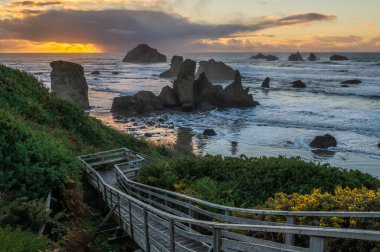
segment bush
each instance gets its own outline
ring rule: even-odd
[[[42,236],[40,236],[28,231],[23,231],[20,229],[13,229],[10,227],[6,227],[4,228],[0,228],[0,251],[3,252],[26,252],[24,251],[32,252],[45,251],[49,243],[47,239]]]
[[[45,202],[41,200],[34,200],[30,201],[25,198],[20,198],[14,199],[5,197],[3,194],[0,194],[0,225],[13,226],[18,226],[24,230],[26,229],[32,231],[37,232],[42,226],[51,221],[49,214],[46,210]]]
[[[370,190],[364,187],[351,189],[349,187],[343,188],[339,185],[333,193],[323,193],[321,189],[316,189],[310,194],[302,195],[298,193],[289,194],[281,193],[277,193],[264,204],[264,208],[277,210],[300,211],[378,211],[380,208],[380,187],[376,190]],[[359,228],[369,230],[380,230],[380,222],[378,219],[358,218],[349,218],[327,217],[318,218],[306,217],[301,217],[297,219],[297,224],[302,225],[307,225],[324,226],[340,228]],[[373,251],[376,249],[380,250],[380,245],[373,242],[368,242],[353,240],[341,239],[329,240],[329,247],[331,251]],[[277,217],[278,218],[271,217],[267,220],[285,221],[283,218]],[[300,239],[300,242],[306,243],[305,239]]]
[[[370,175],[355,171],[332,167],[327,164],[322,165],[303,161],[298,158],[270,157],[253,158],[239,157],[206,156],[201,158],[188,157],[152,163],[144,166],[138,178],[140,182],[159,187],[189,194],[215,202],[222,202],[242,207],[257,205],[263,203],[270,197],[279,192],[290,193],[297,192],[303,194],[311,193],[315,187],[327,192],[333,192],[337,185],[353,188],[365,186],[370,189],[380,188],[380,181]]]

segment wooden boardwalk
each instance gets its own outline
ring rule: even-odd
[[[188,196],[138,183],[133,180],[141,167],[142,163],[150,160],[148,158],[124,148],[79,157],[87,171],[89,183],[97,190],[100,200],[109,211],[104,221],[114,218],[118,226],[123,230],[145,251],[310,251],[314,252],[327,251],[328,238],[356,239],[380,242],[380,231],[373,230],[343,229],[295,225],[298,217],[308,216],[315,217],[344,217],[367,218],[380,218],[380,212],[294,212],[246,209],[223,206],[204,201]],[[282,216],[286,219],[286,223],[273,222],[254,220],[243,216],[247,214],[254,214],[258,216]],[[263,234],[283,234],[283,243],[251,237],[256,232]],[[295,235],[300,235],[309,238],[308,248],[294,246]]]

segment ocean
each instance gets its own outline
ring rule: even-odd
[[[90,109],[89,114],[122,131],[158,143],[169,145],[184,153],[192,153],[196,155],[217,154],[228,156],[298,156],[304,159],[350,169],[357,169],[380,177],[380,96],[380,53],[338,53],[349,57],[350,61],[334,62],[329,61],[329,57],[333,53],[318,53],[319,62],[290,62],[286,60],[290,53],[270,53],[279,57],[279,61],[270,62],[249,59],[254,53],[211,53],[183,54],[184,58],[188,58],[198,61],[212,59],[222,61],[241,72],[244,86],[250,88],[250,92],[261,105],[255,108],[214,110],[203,112],[189,112],[169,111],[161,113],[156,113],[146,117],[124,118],[110,113],[113,98],[122,95],[131,95],[141,90],[150,90],[157,94],[166,85],[172,85],[173,80],[157,77],[160,73],[168,69],[172,55],[168,55],[168,62],[155,64],[136,64],[122,63],[123,53],[116,54],[0,54],[0,63],[29,72],[42,81],[46,86],[50,88],[50,62],[56,60],[69,60],[83,65],[89,87]],[[325,151],[312,150],[308,145],[316,135],[332,134],[337,139],[338,145]],[[340,82],[350,79],[360,79],[363,83],[346,88],[340,87]],[[290,83],[296,80],[301,80],[308,86],[304,89],[293,89]],[[206,137],[201,134],[205,128],[213,128],[218,135],[211,137]],[[264,89],[260,87],[265,77],[271,77],[270,89]],[[231,81],[215,83],[227,86]],[[95,69],[101,75],[90,75]],[[303,57],[307,59],[308,53],[302,53]],[[116,70],[119,74],[113,75]]]

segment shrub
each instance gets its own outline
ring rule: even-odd
[[[289,193],[297,192],[303,194],[311,193],[315,187],[327,192],[333,192],[337,185],[353,188],[364,186],[371,189],[380,188],[380,181],[370,175],[355,171],[332,167],[327,164],[322,165],[303,161],[298,158],[270,157],[253,158],[239,157],[206,156],[197,158],[189,157],[174,159],[151,163],[144,166],[138,178],[143,183],[167,189],[186,193],[215,202],[226,202],[241,207],[251,206],[261,204],[276,193],[280,192]]]
[[[13,229],[10,227],[6,227],[4,228],[0,228],[0,251],[3,252],[26,252],[24,251],[32,252],[45,251],[49,243],[47,239],[42,236],[33,233],[28,231],[23,231],[19,228]]]
[[[351,189],[348,187],[343,188],[339,185],[333,193],[322,192],[322,189],[314,189],[312,193],[303,195],[298,193],[288,194],[282,193],[278,193],[272,198],[268,199],[263,208],[278,210],[299,211],[378,211],[380,208],[380,187],[376,190],[370,190],[364,187]],[[355,218],[321,217],[323,218],[301,217],[297,219],[297,224],[302,225],[309,225],[324,226],[340,228],[360,228],[368,230],[380,230],[380,219]],[[367,242],[354,240],[340,239],[329,240],[329,247],[331,251],[372,251],[376,249],[380,250],[380,245],[373,242]],[[277,217],[278,218],[271,217],[267,220],[285,221],[283,218]],[[305,239],[300,239],[301,242],[306,243]]]

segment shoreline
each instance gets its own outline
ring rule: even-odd
[[[329,164],[334,167],[338,167],[346,169],[358,170],[380,178],[380,168],[378,164],[380,159],[380,155],[374,155],[356,152],[317,149],[313,150],[290,147],[280,147],[255,144],[251,144],[215,137],[208,137],[196,132],[191,128],[185,127],[179,127],[166,119],[164,114],[156,114],[153,116],[142,116],[130,118],[112,115],[111,113],[104,114],[94,113],[89,113],[94,117],[100,120],[107,126],[117,130],[121,133],[145,140],[155,145],[160,144],[172,149],[181,154],[188,155],[203,156],[207,154],[234,157],[245,155],[249,157],[276,157],[280,156],[291,157],[299,157],[305,161],[311,161],[316,163]],[[163,120],[159,121],[162,116]]]

